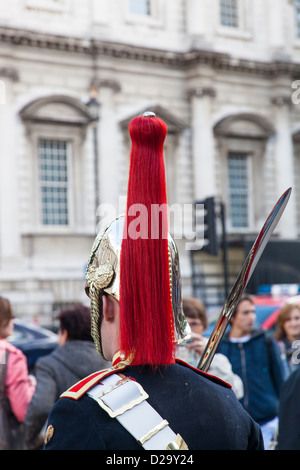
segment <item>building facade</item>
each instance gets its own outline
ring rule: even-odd
[[[60,306],[78,301],[86,301],[84,291],[84,272],[98,223],[122,211],[126,192],[130,146],[128,124],[132,118],[148,110],[156,112],[169,125],[165,153],[169,205],[182,209],[195,202],[212,196],[225,205],[229,272],[233,278],[239,270],[244,257],[241,240],[255,238],[271,208],[284,190],[293,186],[292,197],[274,235],[277,240],[298,240],[300,224],[299,186],[300,166],[300,31],[300,1],[287,0],[89,0],[0,0],[0,292],[12,300],[17,315],[28,318],[38,317],[41,323],[49,323]],[[187,234],[179,217],[171,228],[180,250],[184,295],[192,294],[192,266],[190,252],[186,248]],[[199,251],[196,266],[204,283],[209,277],[219,279],[218,293],[222,286],[222,251],[214,257]],[[100,108],[92,107],[95,97]]]

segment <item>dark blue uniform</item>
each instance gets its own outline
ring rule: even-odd
[[[181,363],[176,363],[154,371],[147,366],[129,366],[122,371],[123,375],[136,379],[142,386],[149,396],[148,401],[161,416],[168,421],[171,428],[176,434],[180,434],[190,450],[205,449],[259,450],[264,448],[260,428],[252,419],[239,403],[230,387],[215,378],[209,378],[204,374]],[[135,440],[119,423],[116,419],[111,418],[94,400],[85,394],[77,400],[68,398],[60,398],[54,406],[49,416],[48,423],[52,430],[45,449],[120,450],[142,450],[141,446]]]

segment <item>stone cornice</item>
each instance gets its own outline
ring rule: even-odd
[[[75,53],[84,53],[93,56],[106,56],[114,58],[125,59],[157,64],[162,64],[179,68],[187,69],[199,65],[206,64],[216,70],[244,73],[269,78],[273,78],[279,75],[289,76],[292,78],[296,78],[300,76],[300,63],[281,61],[264,62],[232,58],[229,54],[206,50],[198,50],[194,49],[184,52],[169,51],[160,49],[155,49],[123,43],[119,43],[99,40],[90,38],[69,37],[5,27],[0,27],[0,44],[12,44],[16,46],[28,46],[37,48],[72,52]]]
[[[27,30],[11,28],[0,27],[0,42],[17,45],[60,50],[65,50],[77,52],[89,52],[91,45],[90,40],[54,35]]]

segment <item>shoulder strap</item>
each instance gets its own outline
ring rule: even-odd
[[[187,446],[179,434],[176,435],[169,426],[168,421],[162,418],[150,404],[147,400],[149,396],[137,381],[120,374],[113,374],[101,380],[101,383],[95,386],[86,393],[97,402],[100,407],[112,418],[116,418],[119,423],[130,433],[145,450],[188,450]]]
[[[120,376],[117,372],[123,371],[127,366],[124,362],[92,374],[75,384],[60,396],[60,398],[69,398],[75,400],[79,400],[84,394],[88,394],[92,398],[113,418],[116,418],[125,429],[136,438],[139,444],[146,449],[179,450],[183,450],[188,449],[180,435],[176,435],[169,427],[167,421],[162,419],[146,400],[149,396],[136,381],[124,376]],[[130,415],[124,412],[130,410]],[[122,393],[126,390],[126,394]]]

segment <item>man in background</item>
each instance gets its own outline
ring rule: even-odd
[[[252,297],[245,293],[241,298],[237,307],[231,318],[231,327],[229,331],[223,338],[217,351],[227,356],[232,366],[233,372],[239,375],[243,382],[244,388],[244,395],[240,402],[252,417],[261,427],[263,435],[265,449],[268,449],[273,436],[278,426],[278,412],[280,388],[284,381],[285,377],[283,365],[280,355],[279,349],[275,340],[269,334],[262,330],[254,328],[256,318],[255,307]]]
[[[105,361],[99,356],[97,352],[91,336],[91,326],[90,309],[82,304],[76,304],[74,306],[61,310],[58,316],[59,323],[58,342],[59,346],[50,354],[39,359],[38,360],[35,367],[35,372],[37,383],[36,389],[28,408],[25,420],[25,440],[27,449],[37,448],[42,447],[43,441],[43,437],[41,431],[46,422],[49,413],[54,404],[62,393],[72,385],[91,373],[102,369],[109,366],[109,362]]]

